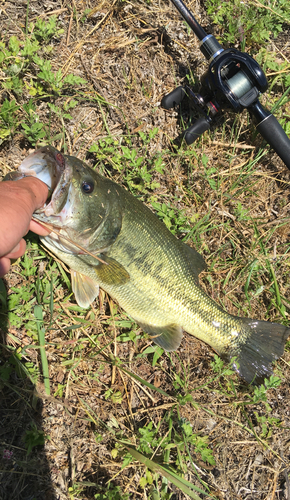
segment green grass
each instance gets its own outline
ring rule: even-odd
[[[224,30],[222,37],[223,41],[233,44],[240,42],[242,49],[251,48],[258,45],[262,46],[267,44],[271,37],[276,38],[283,29],[283,23],[290,24],[290,10],[288,0],[282,0],[278,3],[271,0],[270,2],[258,1],[246,2],[242,3],[237,0],[229,2],[218,2],[215,0],[207,0],[206,5],[208,13],[216,25],[223,26]]]

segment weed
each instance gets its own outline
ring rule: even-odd
[[[28,35],[24,41],[18,40],[16,36],[11,36],[7,44],[0,42],[0,63],[6,76],[1,83],[3,89],[12,93],[17,99],[4,99],[0,109],[0,143],[12,137],[20,127],[24,135],[33,146],[48,143],[50,139],[50,131],[48,125],[39,120],[38,108],[41,103],[36,104],[31,98],[27,103],[24,98],[26,91],[33,98],[46,99],[43,103],[61,120],[72,120],[72,116],[67,111],[76,107],[77,101],[72,99],[61,108],[56,106],[54,102],[47,102],[47,96],[53,101],[63,93],[72,92],[74,88],[87,83],[84,79],[76,75],[70,74],[64,76],[60,68],[57,72],[53,72],[51,61],[43,57],[43,44],[47,44],[52,37],[61,34],[63,30],[58,30],[56,26],[56,18],[52,16],[48,22],[38,18],[35,26],[30,26]],[[24,112],[23,118],[19,120],[19,111],[20,107]],[[37,76],[27,77],[27,73],[35,75],[35,71]]]
[[[86,22],[89,15],[92,11],[92,9],[88,8],[87,8],[83,11],[82,16],[80,19],[80,22],[84,23]]]
[[[49,435],[48,437],[43,431],[38,429],[35,423],[31,424],[31,429],[26,431],[24,435],[23,440],[27,449],[27,455],[29,455],[34,447],[39,446],[43,446],[44,444],[46,439],[49,439]]]
[[[280,378],[276,376],[272,375],[268,378],[270,379],[265,379],[264,384],[261,384],[261,385],[254,388],[254,395],[252,399],[252,403],[255,404],[261,402],[267,403],[267,391],[271,389],[275,389],[280,386],[281,382]]]
[[[212,450],[208,447],[209,445],[209,440],[207,436],[198,436],[197,434],[193,433],[192,424],[184,419],[180,422],[180,426],[182,433],[182,439],[177,434],[177,439],[182,450],[184,445],[188,451],[188,445],[192,445],[195,453],[200,454],[203,461],[215,466],[215,461]],[[190,459],[189,456],[184,459]]]
[[[152,363],[153,368],[156,364],[158,360],[162,355],[164,352],[164,351],[161,347],[157,346],[149,346],[140,354],[137,355],[138,358],[142,358],[146,356],[148,356],[148,354],[153,354]]]
[[[176,235],[183,233],[188,233],[191,228],[190,224],[184,210],[177,209],[169,204],[155,202],[151,202],[152,206],[156,211],[156,214],[164,223],[171,232]]]
[[[30,23],[29,28],[29,32],[33,40],[37,40],[38,42],[46,44],[54,37],[59,37],[65,31],[58,27],[58,21],[56,15],[50,17],[46,20],[38,18],[35,23],[36,24]]]
[[[9,361],[5,361],[5,363],[1,366],[0,367],[0,379],[1,383],[6,382],[9,380],[10,376],[13,371],[13,368],[11,364]]]
[[[114,486],[113,484],[109,483],[107,487],[105,488],[101,486],[98,486],[97,489],[99,492],[94,495],[95,500],[129,500],[130,497],[129,494],[123,494],[119,486]]]
[[[257,422],[261,427],[261,431],[260,438],[268,440],[266,439],[272,438],[271,437],[273,433],[273,428],[281,426],[281,420],[277,418],[273,417],[269,415],[265,415],[259,416],[258,412],[254,412]]]
[[[249,2],[241,2],[238,0],[233,0],[221,3],[216,0],[207,0],[206,4],[208,13],[211,17],[214,23],[223,26],[223,41],[232,44],[236,43],[237,38],[239,40],[243,51],[245,46],[250,47],[256,44],[265,44],[272,36],[276,37],[282,30],[283,22],[290,23],[290,9],[288,0],[281,0],[278,5],[274,0],[265,3],[259,2],[259,5]]]
[[[219,191],[220,187],[220,181],[218,173],[218,168],[214,167],[212,167],[208,168],[208,163],[209,159],[204,153],[201,158],[201,161],[204,168],[204,177],[207,181],[209,184],[210,188],[214,191]]]
[[[82,85],[86,83],[84,79],[75,75],[71,74],[64,76],[60,68],[55,74],[52,69],[51,61],[43,59],[36,54],[33,58],[33,62],[37,65],[40,70],[37,75],[39,79],[43,82],[44,86],[48,92],[51,91],[54,95],[59,96],[63,92],[76,85]]]
[[[213,370],[213,372],[217,373],[220,377],[233,375],[236,372],[229,366],[225,366],[224,362],[220,357],[215,354],[214,357],[214,361],[210,363]],[[237,365],[237,361],[234,359],[231,360],[231,365],[236,364],[234,365],[238,367]]]
[[[2,104],[0,110],[0,143],[4,142],[7,138],[11,138],[14,134],[19,124],[17,114],[18,116],[19,105],[18,107],[15,100],[10,101],[5,99]]]
[[[46,137],[47,133],[43,123],[39,122],[39,118],[37,113],[37,109],[33,102],[31,98],[28,103],[23,103],[23,109],[26,114],[26,120],[21,123],[24,134],[33,147],[34,146],[45,137]]]
[[[289,70],[289,63],[286,61],[282,62],[277,60],[276,54],[262,47],[254,57],[261,66],[265,73],[270,73],[270,76],[273,76],[270,87],[270,92],[275,85],[283,86],[287,89],[290,85],[290,78],[288,70]]]
[[[109,137],[101,140],[90,147],[89,151],[94,154],[98,162],[108,161],[113,169],[121,173],[125,183],[133,193],[142,194],[146,193],[150,190],[157,189],[160,185],[154,178],[155,174],[162,174],[164,171],[164,163],[162,155],[158,153],[148,156],[148,149],[151,142],[158,133],[158,128],[155,128],[147,134],[143,132],[139,132],[140,141],[141,143],[140,147],[132,147],[132,137],[125,138],[128,145],[121,144],[113,138]]]
[[[184,473],[187,469],[186,464],[188,460],[192,460],[192,454],[200,456],[203,461],[211,464],[215,463],[212,451],[209,447],[209,442],[207,436],[200,436],[193,432],[192,425],[184,419],[178,419],[178,413],[171,411],[165,418],[163,424],[166,423],[169,427],[170,431],[166,433],[161,433],[161,422],[156,428],[151,420],[147,425],[139,428],[136,438],[137,442],[136,450],[143,454],[158,456],[158,461],[166,463],[174,461],[176,468],[176,472],[180,474]],[[132,459],[130,452],[125,454],[123,461],[123,467],[127,466]],[[112,456],[117,456],[121,448],[117,446]],[[144,484],[148,482],[146,476],[142,480]]]
[[[104,395],[106,400],[111,399],[112,403],[115,404],[121,404],[123,400],[122,393],[119,391],[115,391],[111,389],[108,389],[105,393]]]
[[[249,210],[243,207],[244,206],[240,203],[242,202],[238,202],[234,213],[238,221],[248,220],[249,218]]]

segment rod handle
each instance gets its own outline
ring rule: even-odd
[[[274,150],[286,165],[289,170],[290,168],[290,140],[286,134],[284,130],[278,121],[275,116],[270,113],[266,118],[257,125],[257,130]]]

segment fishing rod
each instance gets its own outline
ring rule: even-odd
[[[215,128],[221,121],[223,117],[223,110],[232,110],[237,114],[244,109],[248,110],[251,116],[255,120],[257,130],[283,161],[290,170],[290,140],[273,114],[263,107],[259,100],[259,96],[267,90],[268,86],[266,75],[258,63],[249,55],[232,48],[224,49],[213,35],[207,34],[181,0],[171,0],[184,19],[200,41],[200,49],[202,53],[209,62],[209,67],[206,73],[201,77],[199,93],[194,93],[189,86],[180,86],[162,98],[161,106],[167,110],[178,105],[186,95],[192,101],[194,106],[201,116],[182,134],[188,146],[198,139],[205,131]]]

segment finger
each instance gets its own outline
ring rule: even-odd
[[[11,259],[16,259],[22,256],[25,252],[26,247],[26,243],[24,239],[22,239],[12,250],[9,254],[5,255],[6,258]]]
[[[29,230],[41,236],[45,236],[49,234],[51,231],[46,229],[46,228],[39,223],[35,221],[31,221],[29,226]]]
[[[18,181],[12,181],[0,182],[0,210],[1,216],[0,239],[0,256],[8,255],[17,244],[22,237],[27,233],[33,212],[44,203],[48,192],[48,187],[38,179],[34,178],[25,178]]]
[[[10,268],[10,263],[11,265],[10,259],[6,257],[1,257],[0,260],[0,278],[4,277],[4,275],[8,273]]]
[[[24,188],[28,190],[31,198],[30,201],[32,208],[32,213],[36,209],[42,207],[47,199],[48,195],[48,187],[45,183],[34,177],[27,177],[17,181],[18,187]],[[11,181],[14,183],[16,181]]]

